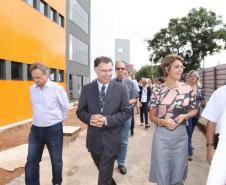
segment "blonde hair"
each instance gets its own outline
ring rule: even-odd
[[[198,72],[195,70],[190,70],[188,73],[187,79],[189,79],[190,76],[193,75],[197,78],[197,86],[200,87],[201,87],[201,84],[199,80],[200,78]]]
[[[182,57],[176,54],[170,54],[168,55],[162,59],[161,63],[161,67],[165,77],[168,75],[168,71],[167,72],[166,67],[170,67],[169,68],[168,70],[169,70],[172,64],[175,60],[180,60],[183,64],[184,62],[184,61]]]

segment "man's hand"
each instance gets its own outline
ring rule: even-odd
[[[105,124],[106,119],[103,115],[99,114],[96,114],[92,116],[90,125],[96,127],[100,128],[104,126],[103,125]]]
[[[207,149],[207,161],[210,165],[212,160],[212,159],[215,152],[215,151],[213,146],[208,146]]]

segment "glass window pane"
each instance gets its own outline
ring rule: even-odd
[[[69,11],[69,19],[73,21],[76,24],[84,31],[87,33],[88,33],[89,23],[88,13],[84,10],[82,6],[75,0],[70,0]]]
[[[47,15],[47,4],[45,2],[41,1],[40,2],[40,11],[43,15]]]
[[[58,79],[59,82],[63,82],[64,80],[64,70],[59,70],[59,74]]]
[[[54,14],[54,13],[53,9],[50,9],[50,19],[53,20]]]
[[[54,22],[58,22],[57,21],[56,9],[55,11],[52,7],[50,10],[50,19],[54,21]]]
[[[5,69],[6,71],[5,66],[5,61],[0,59],[0,79],[5,79]]]
[[[34,7],[34,0],[27,0],[27,2],[30,6]]]
[[[54,69],[50,68],[50,72],[49,79],[52,81],[56,81],[57,77],[56,69]]]
[[[69,34],[69,60],[80,63],[86,65],[88,65],[88,45],[75,37],[71,34]]]
[[[62,27],[64,27],[64,17],[61,15],[59,15],[59,25]]]
[[[14,80],[22,80],[23,76],[22,75],[22,64],[20,63],[15,62],[11,62],[11,79]]]

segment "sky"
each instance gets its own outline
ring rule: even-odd
[[[158,32],[162,28],[167,27],[168,23],[170,19],[185,16],[193,8],[203,7],[214,12],[218,15],[222,16],[224,23],[226,23],[226,1],[224,0],[173,0],[156,0],[158,1],[148,0],[91,0],[91,61],[93,61],[96,56],[106,55],[110,57],[114,60],[114,38],[129,39],[130,41],[130,63],[134,64],[134,68],[138,70],[143,66],[149,64],[149,53],[147,49],[147,43],[143,40],[153,38],[154,34]],[[222,54],[218,54],[205,60],[204,67],[211,67],[218,64],[226,63],[226,51]]]

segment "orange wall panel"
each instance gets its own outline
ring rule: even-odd
[[[3,59],[11,61],[15,61],[29,64],[35,61],[43,61],[49,67],[64,70],[66,75],[66,43],[65,28],[63,28],[45,16],[22,0],[2,0],[0,8],[0,59]],[[6,125],[15,122],[30,118],[32,117],[31,106],[29,96],[29,86],[34,82],[30,81],[22,81],[0,80],[0,126]],[[44,0],[52,7],[65,17],[66,1],[64,0]],[[65,82],[61,83],[61,85],[66,86]]]
[[[29,92],[29,86],[33,83],[29,81],[6,81],[0,80],[0,92],[1,90],[0,97],[0,102],[1,106],[0,111],[0,126],[1,126],[18,121],[20,121],[26,119],[31,118],[31,108]]]
[[[65,51],[66,53],[65,28],[60,27],[59,25],[40,13],[39,11],[30,6],[25,2],[21,0],[11,0],[9,1],[2,1],[0,8],[0,48],[0,57],[4,59],[15,61],[20,61],[26,63],[31,63],[34,61],[42,61],[46,63],[48,67],[61,69],[66,70]],[[64,4],[62,0],[61,1],[57,0],[62,3],[54,3],[57,4]]]

